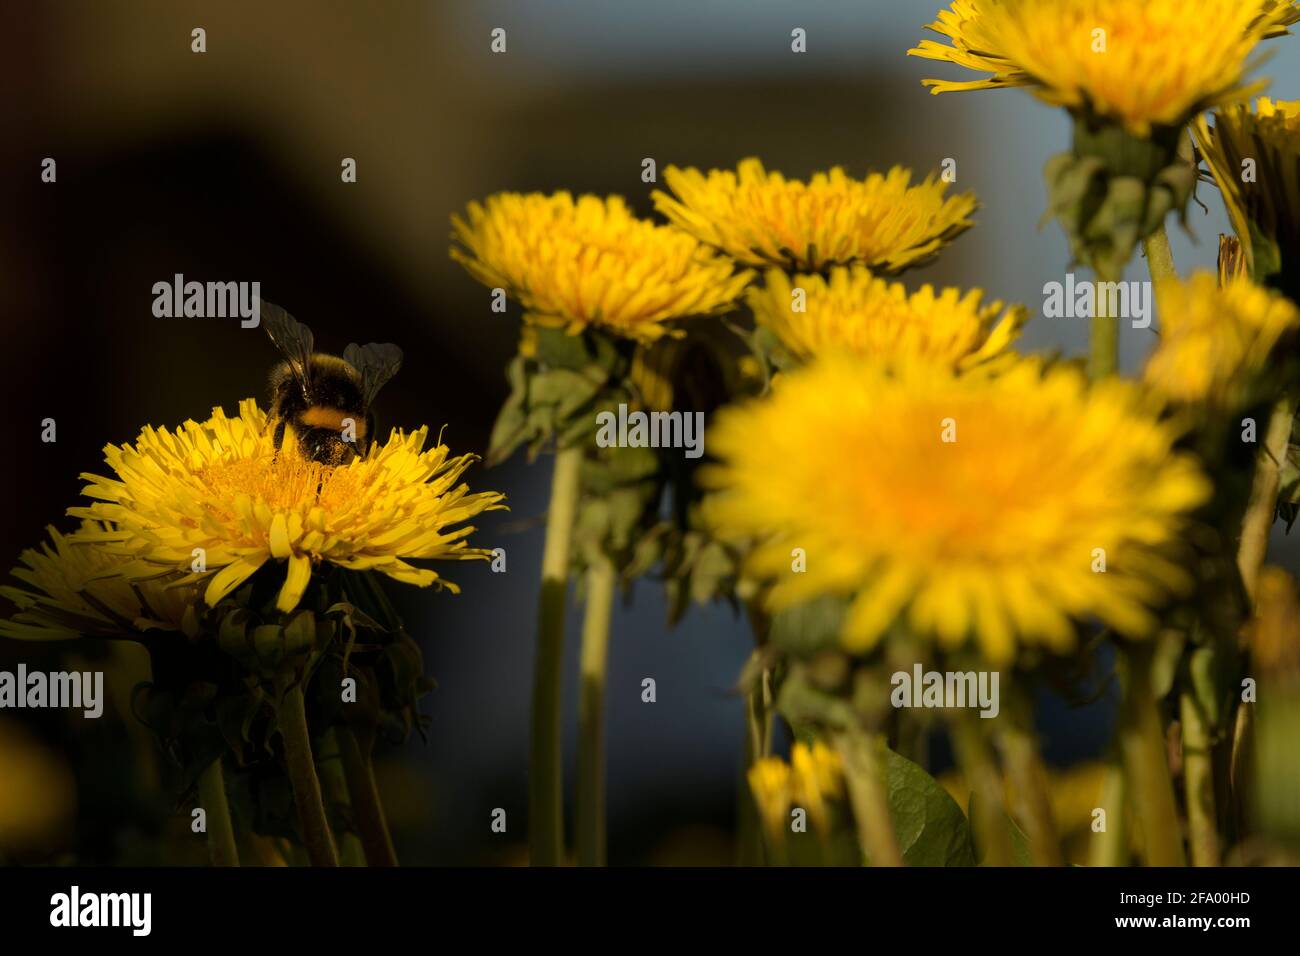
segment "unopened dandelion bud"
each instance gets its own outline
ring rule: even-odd
[[[1162,129],[1151,139],[1139,139],[1115,125],[1097,125],[1086,117],[1076,121],[1073,151],[1051,158],[1045,169],[1049,195],[1047,215],[1059,219],[1070,242],[1073,256],[1107,276],[1119,276],[1139,243],[1162,226],[1170,211],[1183,217],[1197,179],[1194,165],[1178,153],[1180,130]]]
[[[1213,127],[1202,118],[1193,125],[1198,146],[1224,198],[1232,225],[1240,240],[1247,270],[1257,281],[1273,285],[1295,302],[1300,302],[1300,101],[1275,101],[1261,97],[1252,107],[1244,104],[1226,107],[1215,114]]]
[[[1218,266],[1219,284],[1225,286],[1235,279],[1247,276],[1247,264],[1241,241],[1237,236],[1221,234],[1219,237]]]

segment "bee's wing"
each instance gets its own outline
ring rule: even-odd
[[[372,403],[377,393],[399,370],[403,357],[402,349],[391,343],[372,343],[362,346],[353,343],[348,345],[343,354],[344,360],[354,367],[361,376],[363,398],[367,408]]]
[[[314,337],[310,329],[296,320],[282,308],[263,300],[260,304],[261,319],[269,337],[287,361],[305,396],[309,391],[310,358],[314,350]]]

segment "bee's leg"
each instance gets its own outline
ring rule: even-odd
[[[273,432],[273,447],[275,451],[273,459],[277,461],[282,448],[287,423],[285,419],[279,419],[277,422]]]
[[[366,416],[366,431],[364,439],[358,443],[358,452],[363,456],[367,453],[371,443],[375,441],[376,435],[377,422],[374,412],[368,410]]]

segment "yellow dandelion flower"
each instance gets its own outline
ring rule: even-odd
[[[1220,288],[1217,275],[1204,270],[1183,281],[1162,281],[1155,286],[1160,325],[1160,342],[1147,361],[1143,377],[1149,385],[1175,401],[1183,403],[1204,403],[1220,408],[1239,408],[1255,399],[1259,378],[1270,369],[1278,342],[1300,327],[1300,311],[1286,298],[1243,277],[1232,278]]]
[[[193,610],[197,597],[195,586],[171,587],[157,580],[127,581],[118,574],[129,559],[109,550],[92,537],[114,531],[110,525],[86,521],[77,532],[62,534],[52,527],[47,528],[50,540],[37,549],[26,549],[20,556],[22,565],[10,573],[26,586],[0,586],[0,593],[20,609],[9,620],[0,620],[0,635],[27,640],[59,640],[90,636],[124,636],[124,630],[191,630],[194,622]]]
[[[1001,300],[982,305],[982,289],[964,293],[950,287],[938,293],[928,284],[909,296],[902,283],[890,283],[860,266],[832,268],[828,280],[819,275],[788,276],[776,269],[768,271],[764,288],[752,287],[746,295],[758,323],[771,331],[794,357],[804,362],[820,354],[845,353],[888,360],[929,359],[953,368],[966,367],[1007,352],[1029,314],[1021,305],[1005,310]],[[794,311],[797,289],[802,291],[801,311]]]
[[[828,802],[842,799],[844,794],[843,767],[839,754],[820,741],[814,741],[810,747],[798,741],[791,747],[791,758],[788,764],[778,756],[768,757],[756,761],[749,770],[748,779],[762,818],[771,838],[775,840],[783,839],[790,811],[794,808],[803,809],[823,836],[829,832]]]
[[[1256,63],[1251,54],[1262,39],[1279,34],[1300,15],[1291,0],[1200,0],[1191,8],[1182,0],[956,0],[927,27],[951,41],[924,40],[907,54],[992,74],[986,79],[960,82],[932,79],[923,81],[935,93],[1019,86],[1031,88],[1042,100],[1077,113],[1106,117],[1140,138],[1149,136],[1153,126],[1182,126],[1199,111],[1245,98],[1264,84],[1244,80]]]
[[[206,581],[205,602],[213,606],[269,562],[284,562],[286,569],[276,608],[286,613],[297,607],[316,564],[323,562],[358,571],[372,570],[409,584],[455,587],[432,570],[411,566],[411,559],[462,560],[487,557],[491,552],[466,545],[472,526],[458,526],[485,511],[502,507],[503,496],[494,492],[471,493],[459,480],[475,456],[450,457],[446,445],[425,449],[427,427],[408,433],[395,429],[385,444],[373,446],[366,456],[335,468],[289,454],[276,454],[267,415],[247,398],[232,419],[218,407],[204,424],[189,421],[176,430],[146,427],[133,445],[107,446],[104,453],[115,478],[87,474],[85,494],[96,500],[90,507],[68,509],[72,515],[111,523],[112,527],[82,535],[135,559],[120,572],[130,579],[185,572],[182,582]]]
[[[973,192],[944,197],[947,184],[930,176],[920,185],[911,185],[911,172],[898,165],[884,175],[875,172],[862,181],[851,178],[839,167],[814,175],[808,183],[767,172],[758,158],[741,160],[736,172],[713,170],[706,175],[693,168],[667,167],[664,180],[676,197],[658,190],[652,195],[657,209],[679,228],[745,264],[815,272],[837,263],[858,262],[878,271],[896,273],[929,260],[951,240],[974,224],[970,218],[977,205]]]
[[[1284,270],[1291,284],[1300,268],[1300,101],[1276,101],[1260,97],[1252,109],[1243,103],[1217,112],[1212,129],[1202,116],[1193,126],[1203,155],[1222,193],[1235,232],[1242,241],[1248,268],[1259,278]]]
[[[470,203],[466,217],[453,216],[454,238],[461,244],[450,252],[476,279],[493,288],[502,288],[524,306],[527,321],[576,333],[596,325],[617,336],[650,342],[672,331],[665,322],[721,312],[729,308],[753,276],[749,272],[734,273],[734,264],[679,231],[635,217],[620,197],[573,196],[561,191],[553,195],[504,193],[491,196],[484,204]]]
[[[828,800],[839,800],[843,795],[843,769],[840,755],[820,741],[815,741],[811,747],[796,742],[791,749],[791,765],[792,797],[793,803],[806,809],[815,826],[824,836],[829,830]]]
[[[840,636],[849,651],[869,650],[896,621],[951,648],[973,640],[993,663],[1009,662],[1019,642],[1068,651],[1075,635],[1070,620],[1096,617],[1124,635],[1146,637],[1157,623],[1152,608],[1192,584],[1174,552],[1191,510],[1208,499],[1212,488],[1192,458],[1173,451],[1177,431],[1158,416],[1157,403],[1133,383],[1111,378],[1090,388],[1077,369],[1024,360],[995,375],[957,375],[929,363],[902,365],[893,370],[848,356],[826,357],[777,379],[771,396],[721,411],[709,439],[719,462],[700,477],[715,492],[706,502],[706,517],[721,536],[750,543],[748,573],[771,585],[767,603],[774,612],[828,593],[854,597]],[[791,571],[795,547],[807,555],[804,571]]]
[[[761,817],[771,839],[775,841],[783,839],[786,825],[786,815],[791,800],[791,767],[778,757],[766,757],[755,761],[748,770],[747,778]]]

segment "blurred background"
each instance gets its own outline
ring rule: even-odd
[[[1064,280],[1069,254],[1058,226],[1037,227],[1044,207],[1043,163],[1068,145],[1068,119],[1020,91],[930,96],[919,81],[944,68],[904,55],[939,9],[939,0],[434,0],[423,2],[76,2],[52,0],[0,12],[0,293],[8,446],[0,514],[0,564],[8,566],[77,500],[80,473],[102,468],[102,445],[130,440],[144,423],[173,425],[262,392],[275,355],[261,329],[241,329],[236,320],[154,318],[152,284],[172,279],[260,281],[263,294],[314,328],[318,348],[338,352],[350,341],[397,341],[407,364],[380,397],[383,426],[444,425],[452,450],[482,452],[505,386],[519,318],[491,313],[488,292],[448,259],[449,215],[499,189],[620,193],[646,215],[652,212],[640,162],[726,167],[751,154],[792,177],[843,164],[854,176],[902,162],[922,175],[955,158],[959,187],[981,198],[978,226],[908,281],[973,286],[1040,311],[1044,282]],[[513,863],[525,858],[528,719],[536,590],[549,466],[518,461],[469,474],[472,487],[505,491],[513,510],[487,516],[475,543],[508,550],[506,575],[477,564],[453,568],[461,596],[391,589],[439,687],[425,702],[430,737],[379,754],[380,783],[403,863]],[[614,620],[608,707],[610,863],[727,863],[741,759],[742,705],[731,689],[752,644],[745,623],[724,606],[696,608],[671,632],[659,586],[642,582]],[[0,713],[0,817],[0,846],[12,859],[150,862],[148,846],[173,813],[151,788],[147,745],[130,726],[48,712]],[[1047,759],[1062,769],[1099,756],[1108,738],[1113,691],[1086,707],[1046,699],[1041,709]],[[1214,190],[1202,187],[1185,233],[1172,236],[1178,268],[1211,267],[1226,218]],[[1085,322],[1035,318],[1023,346],[1082,351]],[[1300,44],[1274,40],[1272,95],[1300,98]],[[70,651],[0,641],[0,669],[52,667]],[[1153,330],[1123,330],[1124,365],[1133,369],[1154,341]],[[576,708],[577,616],[570,616],[569,728]],[[1297,567],[1295,544],[1279,538],[1275,561]],[[658,703],[640,702],[641,678],[656,678]],[[490,833],[490,813],[507,810],[507,835]],[[57,420],[57,443],[40,442],[42,419]],[[791,53],[790,31],[807,31],[807,53]],[[191,53],[191,30],[205,29],[207,53]],[[505,29],[507,52],[490,52],[490,32]],[[357,183],[341,183],[340,163],[356,160]],[[57,160],[57,182],[40,182],[45,157]],[[1128,277],[1147,278],[1140,260]]]

